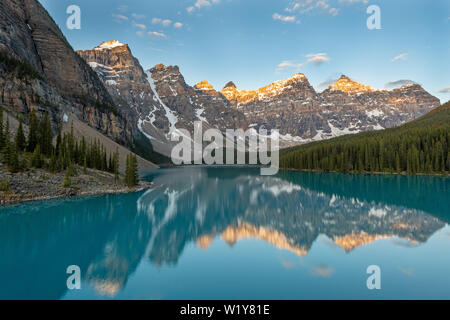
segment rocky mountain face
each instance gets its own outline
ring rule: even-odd
[[[135,129],[146,136],[153,143],[157,142],[158,152],[166,154],[165,145],[166,140],[164,132],[169,130],[169,124],[166,117],[166,113],[154,93],[151,87],[146,73],[138,61],[133,55],[128,45],[113,40],[113,41],[102,42],[100,45],[91,50],[79,50],[77,52],[97,74],[105,87],[118,107]],[[155,116],[154,126],[148,128],[147,124],[151,119],[151,114]]]
[[[225,97],[214,89],[207,81],[203,81],[197,84],[193,87],[189,86],[185,81],[177,66],[165,66],[160,64],[150,70],[149,77],[154,86],[155,91],[163,103],[171,109],[179,118],[180,126],[192,131],[194,121],[202,121],[207,125],[223,130],[227,129],[242,128],[247,124],[242,113],[233,109]]]
[[[10,109],[13,113],[26,115],[33,109],[37,111],[38,115],[46,111],[50,112],[54,131],[61,122],[62,124],[65,115],[72,114],[102,133],[123,144],[130,144],[133,140],[132,128],[124,117],[120,115],[115,108],[113,100],[97,75],[73,50],[56,24],[39,2],[35,0],[1,0],[0,8],[0,104]]]
[[[91,67],[96,72],[115,101],[117,105],[123,106],[121,110],[128,113],[140,130],[151,142],[155,150],[169,157],[171,148],[174,144],[171,140],[171,133],[183,129],[193,132],[195,121],[202,121],[206,128],[214,127],[224,130],[228,128],[245,128],[246,124],[245,119],[242,113],[234,109],[222,94],[214,90],[210,84],[204,81],[191,88],[185,81],[177,66],[165,66],[160,64],[145,73],[139,62],[133,55],[128,45],[113,41],[104,42],[94,49],[78,51],[78,53]]]
[[[238,90],[232,81],[228,83],[221,92],[236,109],[244,113],[251,127],[264,127],[268,129],[280,129],[281,138],[286,142],[301,143],[330,138],[351,133],[395,127],[412,120],[439,106],[440,101],[428,93],[419,85],[407,85],[391,91],[383,90],[375,90],[368,86],[356,82],[343,75],[338,81],[321,93],[317,93],[303,74],[297,74],[286,80],[276,82],[266,87],[253,91]]]
[[[156,150],[168,156],[173,145],[170,139],[171,133],[183,128],[193,133],[194,121],[202,121],[205,127],[214,127],[221,130],[241,128],[245,129],[252,128],[279,129],[282,147],[335,137],[341,135],[371,130],[378,130],[397,126],[414,119],[440,105],[439,100],[428,93],[418,85],[407,85],[391,91],[373,89],[369,86],[358,83],[345,76],[321,93],[315,91],[304,74],[298,73],[287,79],[275,82],[258,90],[248,91],[238,89],[234,83],[230,82],[219,92],[208,82],[204,80],[193,86],[187,84],[178,66],[157,65],[145,73],[139,62],[132,54],[128,46],[117,41],[108,41],[91,50],[77,51],[95,71],[118,105],[124,104],[134,116],[133,121],[137,122],[139,128],[150,140]]]

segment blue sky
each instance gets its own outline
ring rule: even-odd
[[[111,0],[107,1],[79,0],[40,0],[53,17],[75,49],[90,49],[107,40],[118,40],[128,45],[146,70],[159,63],[178,65],[187,82],[192,85],[202,80],[207,80],[218,90],[231,80],[241,89],[256,89],[277,80],[286,78],[297,72],[303,72],[315,88],[320,91],[326,88],[326,84],[344,74],[357,81],[382,89],[389,83],[400,80],[411,80],[417,82],[443,102],[450,100],[450,0],[271,0]],[[69,30],[66,26],[66,8],[73,3],[81,8],[81,30]],[[366,25],[368,5],[379,5],[381,12],[381,30],[369,30]]]

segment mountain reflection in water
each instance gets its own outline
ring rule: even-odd
[[[63,298],[66,293],[67,266],[75,264],[81,267],[83,280],[99,296],[116,297],[142,262],[149,262],[152,266],[161,270],[177,267],[187,247],[194,245],[206,251],[217,238],[232,247],[244,239],[256,239],[290,252],[299,257],[306,257],[318,238],[325,237],[349,253],[381,239],[391,239],[406,247],[420,246],[439,230],[445,227],[450,218],[448,193],[449,179],[438,177],[421,177],[326,174],[314,173],[282,172],[273,177],[261,177],[258,169],[189,167],[172,169],[162,169],[149,173],[147,178],[155,182],[156,188],[141,193],[33,203],[0,209],[0,299],[27,298],[54,299]]]

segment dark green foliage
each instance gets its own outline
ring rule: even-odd
[[[41,150],[42,154],[48,157],[50,156],[53,150],[52,139],[52,134],[51,125],[50,121],[49,114],[46,112],[41,120],[39,128],[40,128],[39,139],[39,143],[41,146]]]
[[[4,181],[0,183],[0,191],[7,192],[10,190],[10,185],[8,177],[6,177]]]
[[[21,61],[10,56],[5,53],[0,51],[0,64],[4,65],[8,73],[12,73],[20,79],[28,79],[26,78],[35,79],[42,79],[42,77],[29,63],[25,61]]]
[[[20,152],[24,151],[26,147],[26,139],[23,130],[22,118],[19,118],[19,124],[18,129],[16,133],[15,140],[15,145],[16,149]]]
[[[53,173],[58,171],[58,165],[56,156],[55,152],[52,152],[52,154],[50,158],[48,168],[50,172],[54,172]]]
[[[137,160],[136,155],[135,155],[131,153],[127,156],[126,163],[125,180],[125,184],[130,188],[134,187],[139,183],[139,179],[137,169]]]
[[[11,146],[10,149],[11,150],[9,158],[9,162],[8,166],[10,171],[13,172],[18,172],[21,168],[20,169],[19,155],[18,151],[16,147],[17,146]]]
[[[114,173],[115,181],[116,185],[119,181],[119,156],[118,147],[111,160],[111,172]]]
[[[30,114],[29,126],[29,130],[27,150],[29,152],[33,152],[38,144],[39,142],[39,126],[37,118],[34,110],[32,110]]]
[[[4,143],[5,141],[4,137],[3,122],[3,109],[0,105],[0,150],[4,147]]]
[[[68,167],[66,170],[63,186],[65,188],[70,188],[72,183],[71,180],[70,175],[70,171]]]
[[[5,130],[3,133],[3,125],[1,129],[3,141],[2,142],[2,146],[3,144],[2,150],[4,161],[7,167],[10,172],[16,172],[20,169],[21,165],[19,158],[18,150],[15,144],[11,144],[11,139],[9,121],[9,117],[7,117],[5,126]],[[3,111],[1,111],[2,117],[3,119]]]
[[[41,168],[43,165],[43,157],[42,157],[40,145],[38,144],[35,149],[32,155],[31,160],[31,166],[37,168]]]
[[[415,174],[420,173],[448,173],[450,169],[449,147],[450,143],[450,103],[446,103],[428,114],[401,127],[374,132],[369,132],[341,137],[325,141],[317,142],[283,151],[281,155],[280,164],[281,168],[289,168],[303,170],[336,171],[341,172],[382,172]]]
[[[108,156],[105,149],[98,139],[88,143],[83,136],[80,141],[76,140],[73,130],[73,126],[72,125],[70,133],[64,133],[64,136],[59,129],[56,141],[55,155],[57,170],[61,171],[71,166],[74,168],[78,165],[83,167],[85,173],[88,168],[104,171],[111,171],[108,165]],[[71,171],[71,176],[76,174]]]
[[[134,145],[129,145],[130,150],[142,157],[156,164],[170,164],[172,163],[170,158],[158,153],[154,151],[152,146],[148,139],[139,131],[137,135],[134,140]]]

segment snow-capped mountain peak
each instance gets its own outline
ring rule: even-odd
[[[116,40],[111,40],[109,41],[103,42],[98,46],[95,48],[93,49],[98,50],[110,50],[115,48],[118,47],[126,46],[126,44],[124,44]]]
[[[339,79],[339,80],[329,87],[330,89],[339,90],[350,94],[366,92],[371,92],[375,91],[371,87],[357,82],[352,80],[348,77],[344,75],[342,75]]]

